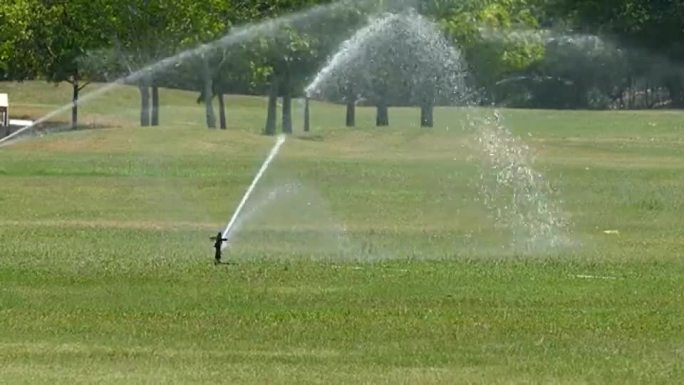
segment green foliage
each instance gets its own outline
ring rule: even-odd
[[[102,46],[106,41],[107,30],[102,27],[107,25],[114,6],[106,1],[73,0],[68,2],[46,2],[34,1],[30,3],[31,18],[28,28],[32,32],[30,41],[24,49],[35,52],[35,57],[40,58],[37,63],[40,73],[49,81],[56,82],[67,81],[78,82],[80,75],[78,61],[88,51]]]
[[[438,20],[446,34],[451,37],[455,44],[464,51],[468,65],[474,77],[478,87],[483,87],[490,92],[495,91],[495,83],[513,73],[524,70],[538,62],[544,57],[544,45],[537,41],[506,40],[505,31],[519,29],[538,29],[539,23],[530,3],[524,0],[509,0],[505,1],[433,1],[423,9]],[[490,39],[481,36],[492,31],[504,31],[500,38]]]
[[[681,70],[684,59],[684,46],[681,42],[684,37],[684,7],[680,1],[658,1],[648,2],[632,0],[622,0],[610,3],[590,0],[573,1],[567,0],[556,0],[551,3],[556,8],[555,17],[564,17],[571,26],[582,30],[595,32],[610,36],[633,52],[625,57],[628,62],[627,76],[631,79],[637,79],[648,85],[642,89],[637,88],[636,93],[646,93],[665,89],[668,94],[670,106],[684,108],[684,75]],[[631,88],[639,87],[630,83]]]
[[[210,43],[230,32],[239,32],[242,26],[276,20],[271,31],[226,47],[204,50],[202,55],[138,79],[148,83],[205,92],[207,75],[211,78],[215,92],[266,93],[273,77],[287,78],[284,90],[298,95],[343,40],[353,34],[370,16],[387,11],[396,12],[411,7],[435,20],[449,39],[465,56],[474,89],[481,90],[485,101],[523,106],[582,108],[613,108],[669,106],[684,106],[684,72],[680,70],[684,57],[684,9],[679,2],[649,2],[625,0],[609,3],[592,0],[420,0],[376,1],[257,0],[239,1],[211,0],[201,1],[123,0],[115,4],[106,0],[71,0],[63,1],[13,0],[0,3],[0,78],[19,80],[39,78],[55,82],[82,80],[112,80],[187,49]],[[572,38],[594,33],[607,43],[606,52],[599,55],[575,49],[560,48],[540,38],[518,39],[515,33],[546,36],[550,33]],[[317,7],[328,7],[313,17],[292,21],[280,17]],[[537,79],[502,86],[501,82],[515,77]],[[541,80],[563,78],[563,82]]]
[[[29,0],[21,1],[3,2],[0,6],[0,41],[0,78],[22,80],[29,77],[36,72],[34,52],[28,49],[33,31],[29,27],[31,13]]]

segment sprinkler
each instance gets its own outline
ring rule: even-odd
[[[215,265],[218,265],[222,263],[221,260],[221,252],[223,244],[223,242],[227,242],[229,240],[225,238],[224,239],[221,232],[218,232],[216,236],[210,237],[211,240],[214,241],[215,255]]]
[[[285,135],[280,135],[270,152],[267,158],[262,165],[242,199],[222,234],[220,231],[216,236],[210,238],[215,241],[214,246],[216,250],[215,259],[215,265],[221,264],[221,251],[224,242],[228,242],[231,237],[231,232],[248,199],[250,197],[259,181],[266,171],[274,158],[278,153],[282,145],[286,139]]]

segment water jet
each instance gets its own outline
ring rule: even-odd
[[[259,170],[242,198],[230,220],[224,230],[221,237],[217,236],[217,244],[219,239],[225,240],[218,246],[223,249],[228,245],[231,239],[232,231],[245,205],[253,193],[255,188],[275,157],[277,155],[286,139],[286,135],[279,135],[269,154]]]

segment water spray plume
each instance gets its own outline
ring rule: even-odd
[[[335,71],[348,65],[359,57],[364,51],[365,46],[374,36],[383,31],[385,26],[400,16],[396,14],[388,14],[381,18],[370,21],[368,25],[356,32],[353,37],[343,42],[339,50],[334,54],[323,68],[316,75],[313,81],[306,87],[305,92],[308,97],[313,96],[322,82],[335,75]]]
[[[265,161],[264,162],[243,197],[226,227],[223,233],[223,237],[229,241],[230,241],[231,232],[246,203],[249,199],[259,181],[262,177],[275,157],[278,153],[286,138],[285,135],[280,135]]]
[[[465,79],[466,65],[461,52],[448,41],[436,23],[409,7],[397,12],[384,13],[369,20],[367,25],[359,30],[350,38],[343,42],[338,50],[329,60],[305,89],[307,96],[335,100],[341,97],[347,100],[351,98],[370,100],[400,98],[402,103],[409,102],[417,105],[461,103],[466,90]],[[378,81],[383,84],[378,87]]]
[[[555,248],[570,245],[567,232],[569,223],[565,214],[552,198],[552,189],[541,173],[533,169],[530,148],[504,125],[503,118],[498,111],[494,111],[493,116],[482,119],[471,118],[471,124],[476,125],[476,139],[484,157],[484,166],[481,186],[484,203],[492,209],[496,216],[496,222],[507,226],[514,231],[514,246],[521,252],[541,252]]]
[[[81,105],[112,90],[121,85],[136,83],[140,80],[153,74],[165,70],[185,61],[200,56],[205,55],[218,48],[226,48],[251,39],[257,36],[266,36],[275,34],[281,27],[294,23],[300,23],[310,18],[318,17],[342,7],[349,6],[361,0],[343,0],[328,4],[316,6],[302,11],[254,24],[250,24],[236,28],[224,36],[210,43],[201,45],[166,58],[121,78],[81,97],[75,105]],[[52,118],[71,109],[74,103],[72,102],[57,109],[36,120],[30,125],[18,130],[10,135],[0,139],[0,147],[5,145],[11,140]]]

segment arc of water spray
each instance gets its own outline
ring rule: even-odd
[[[254,24],[250,24],[236,28],[224,36],[210,43],[201,45],[198,47],[181,52],[173,56],[168,57],[121,78],[81,97],[75,105],[81,105],[92,99],[108,92],[120,85],[133,83],[153,73],[164,70],[191,58],[206,54],[217,48],[225,48],[249,39],[259,34],[273,34],[281,27],[289,23],[301,22],[309,18],[317,16],[335,9],[355,3],[360,0],[341,0],[329,4],[316,6],[300,12]],[[36,120],[30,125],[24,127],[5,137],[0,139],[0,146],[6,145],[9,141],[27,131],[55,116],[67,111],[75,104],[72,102],[61,107]]]
[[[314,79],[305,89],[305,94],[310,97],[317,89],[321,83],[325,81],[328,77],[333,76],[336,69],[344,67],[358,58],[362,51],[362,46],[378,34],[383,32],[384,27],[400,17],[400,15],[391,13],[384,15],[378,19],[369,21],[367,25],[356,32],[353,37],[343,42],[341,48],[328,60],[326,64],[316,75]]]
[[[265,161],[264,162],[243,197],[226,227],[223,233],[223,238],[230,240],[231,231],[246,203],[253,192],[254,189],[274,158],[278,153],[286,138],[285,135],[280,135]]]

